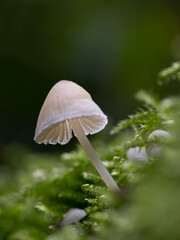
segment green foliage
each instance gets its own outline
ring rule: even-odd
[[[166,240],[171,239],[175,240],[180,238],[180,230],[179,226],[180,218],[180,193],[179,189],[180,177],[180,146],[179,142],[180,136],[180,96],[160,100],[147,92],[141,90],[135,96],[144,103],[144,109],[131,116],[126,120],[122,121],[112,130],[112,134],[117,134],[115,138],[111,138],[106,142],[99,142],[96,147],[98,154],[113,177],[120,187],[120,192],[117,194],[109,192],[101,179],[80,146],[74,151],[62,154],[53,154],[32,153],[29,149],[16,145],[5,147],[3,154],[4,164],[1,165],[0,174],[0,240],[57,240],[62,239],[89,240],[98,239],[107,240],[111,239]],[[138,146],[147,148],[147,137],[156,129],[163,129],[171,133],[169,141],[163,143],[161,154],[155,157],[149,157],[149,161],[131,161],[127,159],[126,153],[129,148]],[[65,214],[71,208],[80,208],[86,210],[87,216],[78,225],[72,224],[63,228],[57,227]]]
[[[159,84],[164,84],[162,83],[167,82],[173,80],[180,80],[180,62],[174,62],[171,66],[165,69],[159,73]]]
[[[162,121],[161,117],[157,111],[153,110],[145,111],[142,110],[137,113],[133,115],[130,116],[129,119],[121,121],[120,122],[111,132],[111,134],[113,134],[117,133],[123,129],[128,127],[131,126],[136,127],[134,126],[138,125],[142,127],[149,126],[149,128],[151,124],[152,126],[156,125],[160,125]]]

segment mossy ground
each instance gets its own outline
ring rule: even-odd
[[[105,142],[93,143],[99,156],[120,187],[120,194],[110,193],[80,146],[74,151],[59,155],[35,153],[19,145],[8,146],[4,151],[4,163],[0,167],[0,240],[29,240],[90,239],[105,239],[159,240],[180,239],[180,192],[179,188],[180,184],[180,96],[167,97],[161,100],[150,95],[144,91],[139,91],[135,97],[144,102],[141,110],[116,126],[111,133],[116,135]],[[167,131],[171,134],[171,138],[162,144],[162,151],[160,155],[155,157],[149,157],[149,161],[128,161],[126,155],[128,149],[135,146],[146,147],[148,135],[156,129],[162,129]],[[70,208],[80,208],[85,210],[87,215],[81,222],[81,228],[73,224],[59,229],[53,228]],[[179,68],[174,69],[174,65],[160,74],[161,83],[168,78],[168,81],[179,77]]]

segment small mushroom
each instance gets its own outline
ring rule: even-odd
[[[67,225],[69,225],[75,223],[79,229],[80,231],[84,231],[83,230],[79,222],[82,219],[87,215],[85,211],[81,209],[77,208],[71,208],[73,209],[69,209],[64,216],[64,217],[61,221],[49,226],[49,229],[54,229],[61,228]]]
[[[148,157],[146,151],[147,150],[143,147],[140,147],[139,146],[132,148],[128,149],[127,153],[126,154],[128,160],[131,161],[138,161],[136,160],[143,161],[148,161]]]
[[[147,141],[148,143],[149,141],[149,143],[146,148],[146,150],[149,156],[153,157],[157,156],[161,153],[162,149],[162,147],[160,143],[161,142],[162,142],[170,138],[170,134],[167,131],[159,129],[154,131],[148,136]]]
[[[51,144],[64,144],[68,143],[72,136],[72,130],[82,146],[84,150],[90,159],[102,178],[105,183],[110,190],[115,191],[119,191],[119,188],[108,171],[103,164],[92,147],[86,135],[96,133],[102,130],[108,122],[107,117],[101,110],[98,106],[92,99],[89,93],[81,87],[72,81],[62,80],[55,84],[50,91],[45,100],[40,112],[37,123],[34,140],[38,143]]]
[[[85,211],[81,209],[77,208],[73,208],[69,210],[68,211],[64,216],[63,220],[61,221],[60,226],[63,226],[68,225],[74,223],[78,224],[80,220],[84,218],[87,215]]]

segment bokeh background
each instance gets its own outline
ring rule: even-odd
[[[134,99],[134,93],[139,89],[143,88],[154,92],[159,91],[156,82],[158,72],[163,68],[169,66],[171,62],[180,59],[180,1],[168,0],[135,1],[125,0],[99,0],[93,1],[85,0],[0,0],[0,114],[0,141],[1,147],[16,142],[38,149],[33,140],[34,132],[38,115],[43,102],[51,87],[58,81],[62,79],[72,80],[85,88],[108,116],[110,121],[110,126],[114,125],[121,119],[134,112],[138,104]],[[39,145],[39,149],[45,149]]]

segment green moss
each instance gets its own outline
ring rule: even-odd
[[[132,240],[136,239],[165,240],[180,238],[180,230],[179,226],[180,218],[180,193],[179,189],[180,177],[180,141],[180,97],[176,96],[161,100],[144,91],[140,91],[135,96],[144,103],[143,109],[131,116],[126,120],[120,122],[111,132],[115,137],[110,137],[109,141],[97,143],[96,147],[98,154],[113,177],[120,187],[120,193],[116,194],[109,192],[98,174],[79,145],[75,151],[62,154],[50,154],[34,153],[30,150],[18,145],[8,146],[4,151],[5,164],[1,166],[0,173],[0,240],[26,240],[87,239],[127,239]],[[162,153],[156,157],[150,157],[148,162],[137,161],[131,162],[127,160],[126,153],[129,148],[139,146],[147,147],[147,136],[156,129],[163,129],[170,132],[171,136],[168,142],[162,143]],[[80,208],[85,210],[87,215],[81,222],[82,229],[74,224],[59,229],[52,227],[58,224],[70,208]],[[169,72],[168,77],[172,77]]]

